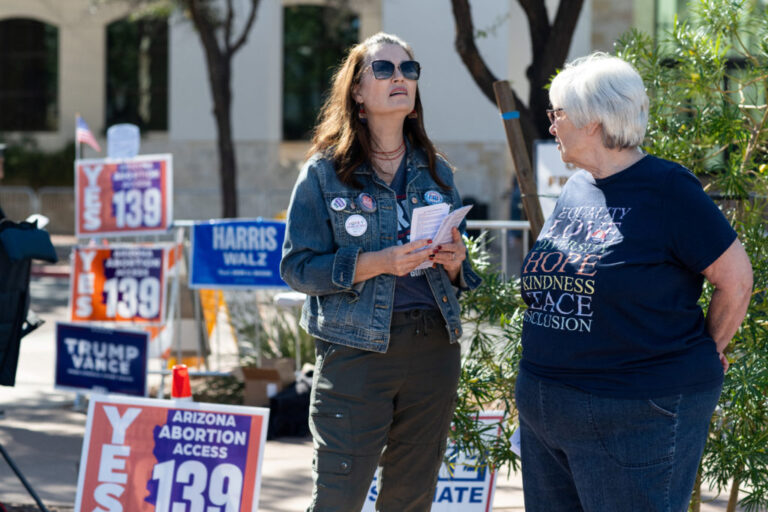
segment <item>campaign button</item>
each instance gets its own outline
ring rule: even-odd
[[[361,215],[355,214],[347,218],[345,222],[345,228],[348,234],[352,236],[357,237],[363,235],[367,229],[367,222],[365,218]]]
[[[430,190],[424,193],[424,199],[428,205],[432,205],[444,202],[441,194],[434,190]]]
[[[373,213],[376,209],[376,202],[374,198],[370,195],[366,193],[360,193],[357,198],[357,202],[359,206],[363,211],[367,213]]]
[[[338,196],[331,201],[330,205],[333,210],[338,212],[339,211],[343,210],[347,205],[347,200]]]

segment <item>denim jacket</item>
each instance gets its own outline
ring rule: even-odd
[[[371,351],[386,352],[389,342],[396,278],[391,274],[382,274],[353,285],[358,255],[362,252],[377,251],[396,244],[398,223],[395,192],[377,177],[369,165],[362,165],[353,172],[363,190],[344,185],[338,178],[333,162],[316,153],[303,167],[295,185],[290,202],[280,272],[282,277],[293,289],[307,294],[299,324],[312,336],[334,343]],[[439,156],[435,167],[439,176],[451,188],[450,193],[438,186],[430,177],[426,155],[420,150],[413,151],[409,148],[406,164],[406,190],[409,209],[427,205],[424,195],[429,191],[438,191],[452,208],[461,206],[460,197],[453,183],[452,169]],[[453,286],[443,266],[425,269],[427,280],[444,319],[451,342],[457,342],[462,334],[458,297],[460,289],[474,289],[481,282],[465,258],[460,273],[460,287]],[[367,229],[357,237],[349,233],[344,223],[353,215],[361,215],[367,222]],[[364,212],[356,203],[356,199],[362,191],[375,198],[376,208],[373,212]],[[344,199],[331,208],[331,202],[338,198]]]

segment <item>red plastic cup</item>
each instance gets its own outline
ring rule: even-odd
[[[191,400],[191,396],[192,398],[188,369],[185,364],[178,364],[173,366],[173,375],[171,397],[174,399],[184,399]]]

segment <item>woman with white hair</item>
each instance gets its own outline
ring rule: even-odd
[[[622,59],[598,53],[572,62],[554,78],[550,91],[551,108],[547,111],[562,160],[580,168],[567,182],[535,245],[523,261],[522,293],[527,305],[522,336],[523,352],[516,388],[521,434],[524,491],[527,511],[686,511],[712,414],[717,403],[728,362],[723,353],[744,318],[751,293],[752,277],[750,262],[732,227],[690,171],[680,165],[641,152],[648,116],[648,100],[640,75]],[[705,277],[715,288],[706,316],[697,304]]]

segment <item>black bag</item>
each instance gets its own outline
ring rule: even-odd
[[[29,286],[31,258],[45,259],[52,262],[56,262],[56,254],[47,232],[39,229],[33,224],[27,222],[17,223],[3,218],[0,222],[0,385],[11,386],[15,385],[15,379],[21,338],[43,323],[33,314],[29,316]]]
[[[271,440],[282,436],[305,437],[310,434],[308,419],[309,417],[310,395],[312,376],[311,373],[300,375],[298,380],[270,399],[270,413],[268,426],[267,439]]]

